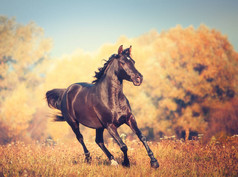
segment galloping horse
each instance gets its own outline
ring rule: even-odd
[[[95,79],[92,84],[86,83],[77,83],[73,84],[66,89],[54,89],[47,92],[46,96],[49,107],[59,109],[63,115],[57,115],[55,121],[67,121],[76,135],[77,139],[83,146],[86,161],[90,162],[91,158],[90,154],[84,143],[83,137],[79,129],[79,123],[90,128],[96,129],[96,142],[110,160],[112,165],[118,165],[113,156],[104,145],[103,134],[105,128],[120,147],[124,155],[124,160],[121,165],[129,167],[130,163],[127,154],[128,149],[126,145],[122,140],[117,132],[117,128],[126,123],[138,137],[143,144],[151,160],[151,167],[156,168],[160,167],[158,163],[147,143],[146,138],[141,132],[138,127],[134,116],[132,113],[129,102],[123,92],[123,80],[131,81],[136,86],[140,86],[144,77],[139,73],[135,67],[135,62],[131,57],[131,47],[124,50],[122,44],[118,50],[118,54],[113,54],[100,70],[95,73]]]

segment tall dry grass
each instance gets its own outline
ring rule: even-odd
[[[0,152],[1,156],[0,161],[0,176],[84,176],[168,176],[238,176],[238,137],[231,137],[222,142],[212,141],[206,145],[201,144],[199,141],[189,141],[185,142],[177,140],[164,140],[160,142],[150,142],[149,144],[160,164],[159,169],[152,169],[150,166],[149,159],[143,146],[137,141],[126,141],[129,150],[128,153],[131,163],[131,168],[125,168],[120,165],[117,167],[111,166],[105,155],[95,143],[86,142],[93,158],[91,164],[84,163],[84,157],[82,149],[79,143],[75,141],[69,144],[60,144],[62,143],[52,144],[49,142],[44,144],[40,143],[26,144],[18,142],[3,146],[0,146]],[[114,155],[117,161],[120,163],[122,162],[122,154],[118,146],[113,143],[109,143],[107,146]]]

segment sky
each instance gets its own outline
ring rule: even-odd
[[[159,33],[170,29],[179,24],[185,28],[191,25],[197,28],[200,24],[204,24],[212,29],[214,28],[226,35],[236,51],[238,51],[238,0],[66,0],[0,0],[0,15],[11,17],[15,17],[17,22],[25,25],[33,21],[39,26],[43,28],[46,36],[52,38],[53,42],[53,48],[50,55],[58,57],[64,54],[69,54],[78,49],[82,49],[91,52],[95,51],[106,43],[115,43],[120,36],[124,35],[130,38],[134,38],[146,33],[155,28]]]

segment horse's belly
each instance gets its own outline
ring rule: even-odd
[[[87,108],[83,108],[85,109],[79,109],[75,111],[75,115],[77,120],[79,120],[77,121],[85,126],[96,129],[100,128],[104,127],[103,126],[97,117],[96,113],[94,111]]]

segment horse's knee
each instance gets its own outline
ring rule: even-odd
[[[83,134],[80,134],[76,135],[76,136],[78,140],[81,144],[84,143],[84,139],[82,135]]]
[[[127,146],[125,144],[120,147],[123,152],[127,152],[128,150]]]
[[[83,140],[83,138],[82,134],[78,134],[76,135],[77,139],[79,139]]]
[[[145,142],[146,140],[146,138],[142,133],[140,137],[139,137],[142,142]]]

